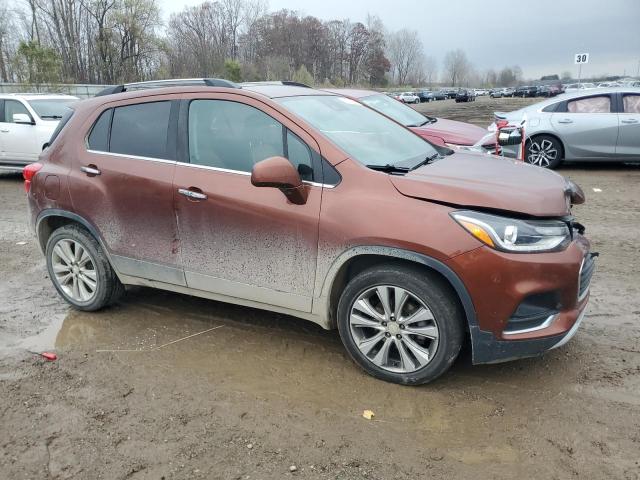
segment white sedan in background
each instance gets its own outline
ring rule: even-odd
[[[399,94],[398,99],[404,103],[411,103],[416,104],[420,103],[420,99],[418,96],[411,92],[404,92],[404,93]]]
[[[71,112],[69,105],[78,101],[77,97],[66,95],[23,94],[0,94],[0,170],[21,171],[24,166],[36,161],[45,144],[49,142],[53,133],[66,114]]]
[[[640,88],[616,88],[590,89],[560,95],[512,112],[495,112],[496,121],[506,121],[513,125],[520,125],[524,120],[525,144],[525,162],[545,168],[556,168],[562,161],[589,161],[634,162],[640,161]],[[503,151],[506,156],[517,156],[517,147],[504,146]],[[488,128],[495,131],[496,127],[495,123]]]

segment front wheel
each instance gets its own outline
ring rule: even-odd
[[[554,169],[561,163],[563,156],[563,149],[562,145],[558,139],[549,135],[538,135],[528,139],[526,146],[526,161],[530,164],[545,168]]]
[[[359,274],[349,282],[341,296],[337,312],[338,326],[341,338],[350,356],[370,375],[386,381],[402,384],[423,384],[434,380],[448,370],[458,356],[463,340],[463,314],[454,292],[441,278],[431,272],[417,268],[390,264],[371,268]]]

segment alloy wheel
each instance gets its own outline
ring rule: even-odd
[[[94,261],[87,250],[77,241],[70,239],[61,239],[54,245],[51,255],[51,262],[54,275],[54,280],[65,294],[73,300],[80,303],[84,303],[90,301],[96,294],[98,283],[96,270]]]
[[[531,164],[546,168],[558,158],[558,150],[552,141],[546,139],[539,141],[535,140],[531,141],[528,151],[527,157],[527,161]]]
[[[370,288],[359,295],[350,310],[349,322],[350,332],[358,349],[371,362],[382,369],[397,373],[411,373],[423,368],[432,360],[438,347],[439,329],[432,312],[417,296],[406,289],[390,285],[383,285]]]

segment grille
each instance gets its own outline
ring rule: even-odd
[[[595,270],[595,258],[592,254],[588,254],[584,259],[581,268],[579,278],[579,287],[578,300],[582,300],[586,295],[589,289],[590,284],[592,276]]]

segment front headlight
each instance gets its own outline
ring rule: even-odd
[[[472,211],[457,211],[450,214],[462,227],[479,240],[494,249],[508,252],[529,253],[557,251],[564,249],[572,239],[568,225],[564,222],[559,220],[523,220]]]

